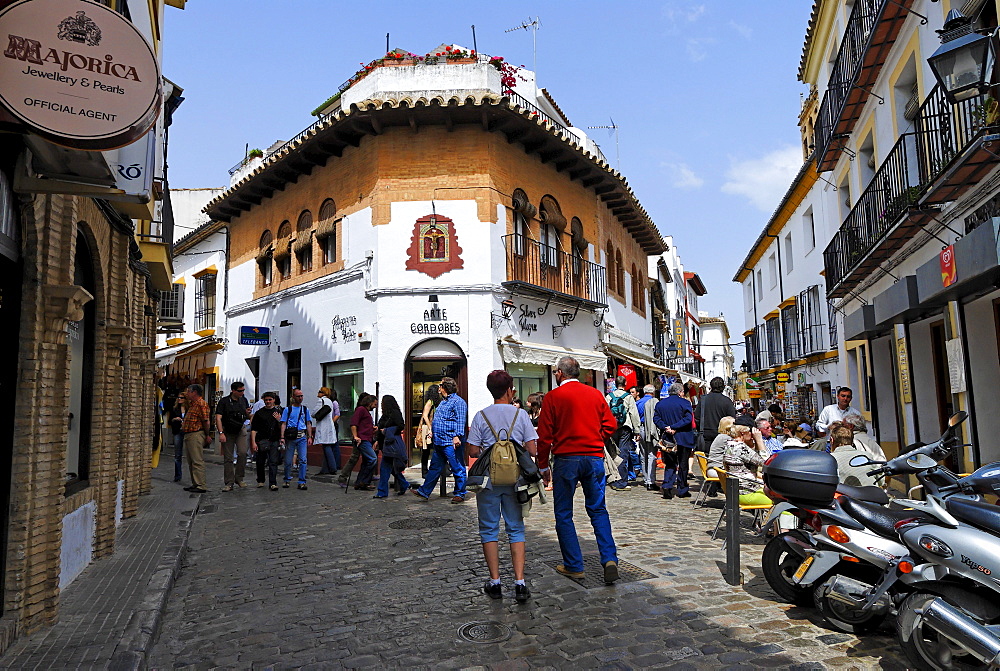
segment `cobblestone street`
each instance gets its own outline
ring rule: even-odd
[[[249,489],[205,494],[191,536],[186,562],[167,607],[159,640],[149,657],[150,668],[430,668],[746,668],[835,669],[905,668],[890,629],[862,639],[825,629],[815,612],[777,602],[758,570],[762,542],[743,538],[744,585],[730,588],[722,578],[724,551],[709,536],[720,511],[721,497],[700,510],[687,499],[667,502],[641,488],[608,496],[620,558],[655,577],[607,587],[588,577],[583,586],[553,571],[560,558],[550,505],[535,506],[528,520],[527,578],[534,598],[524,606],[514,604],[509,568],[503,570],[505,599],[493,602],[480,592],[486,573],[478,542],[475,504],[454,505],[436,495],[426,504],[411,495],[373,501],[370,494],[311,479],[309,491]],[[469,643],[460,637],[459,628],[473,622],[496,622],[510,629],[510,639],[496,643]],[[583,532],[584,554],[596,554],[596,546],[579,495],[576,523]],[[221,482],[218,465],[209,467],[209,482]],[[477,628],[473,633],[491,635],[490,628]],[[509,561],[503,545],[501,563]]]

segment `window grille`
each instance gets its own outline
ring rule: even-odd
[[[783,346],[784,346],[784,356],[785,362],[800,358],[800,340],[799,336],[800,332],[797,305],[793,305],[782,309],[781,314]]]
[[[183,306],[184,290],[185,286],[182,284],[173,284],[170,291],[160,291],[159,312],[159,321],[179,322],[183,321]]]
[[[216,274],[208,274],[197,278],[195,297],[195,330],[200,331],[215,328]]]
[[[823,335],[824,325],[821,307],[820,289],[819,285],[814,285],[799,294],[798,303],[798,320],[800,331],[800,356],[806,356],[823,351]]]

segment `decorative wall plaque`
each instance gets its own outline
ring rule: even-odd
[[[453,221],[449,218],[441,215],[432,214],[420,218],[416,221],[411,238],[411,244],[407,251],[406,270],[415,270],[436,278],[445,273],[463,267],[461,256],[462,250],[458,244]]]

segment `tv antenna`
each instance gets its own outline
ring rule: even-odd
[[[513,32],[519,30],[531,31],[533,44],[533,69],[535,73],[536,86],[535,87],[537,92],[537,46],[536,41],[537,31],[541,26],[540,20],[537,15],[534,19],[530,18],[519,25],[504,31],[506,33]]]
[[[610,116],[610,125],[589,126],[588,129],[605,129],[609,130],[609,134],[613,132],[615,137],[616,145],[616,157],[617,169],[620,173],[620,156],[618,127]]]

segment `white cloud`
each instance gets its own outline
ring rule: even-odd
[[[737,23],[731,19],[728,26],[741,35],[744,39],[750,40],[752,36],[753,30],[751,27],[746,25]]]
[[[680,2],[674,1],[666,4],[663,8],[662,12],[668,24],[668,28],[670,32],[676,32],[682,29],[683,24],[687,24],[695,22],[704,14],[706,9],[704,4],[687,2]]]
[[[689,38],[686,42],[686,49],[689,59],[693,62],[699,62],[705,59],[709,53],[707,47],[716,43],[715,38],[706,37],[702,38]]]
[[[665,168],[670,176],[671,181],[671,185],[675,188],[687,190],[700,188],[704,183],[704,179],[698,176],[689,166],[684,163],[674,162],[665,162],[660,165]]]
[[[726,173],[726,181],[720,189],[725,193],[743,196],[755,207],[765,213],[772,212],[784,194],[803,163],[801,150],[793,145],[766,153],[763,157],[740,160],[731,160],[731,164]]]

